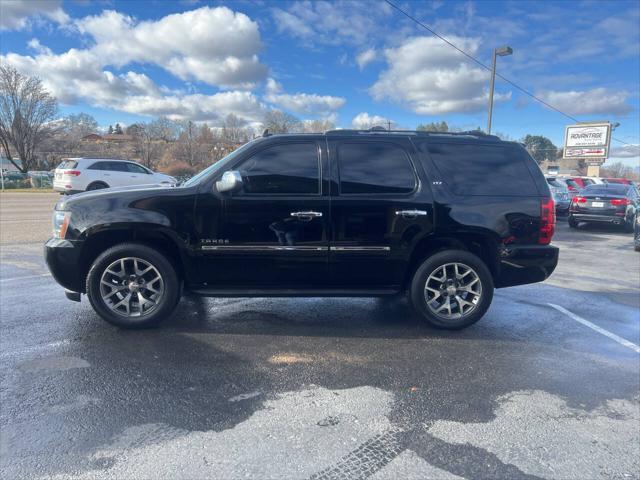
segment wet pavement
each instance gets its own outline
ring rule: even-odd
[[[607,227],[570,231],[561,217],[555,243],[561,247],[561,262],[554,277],[542,284],[498,290],[488,314],[477,324],[461,332],[441,332],[422,325],[404,299],[183,299],[172,319],[157,330],[121,331],[103,322],[92,312],[85,297],[81,304],[69,302],[47,273],[40,252],[49,227],[20,222],[20,216],[9,216],[4,206],[1,212],[0,281],[0,478],[373,478],[640,478],[640,353],[633,348],[640,345],[640,254],[633,251],[632,236]],[[6,233],[7,228],[29,229],[17,232]]]

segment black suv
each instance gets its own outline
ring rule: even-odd
[[[105,320],[122,327],[153,326],[172,313],[183,292],[206,296],[377,296],[407,293],[416,310],[433,326],[454,329],[466,327],[482,317],[490,305],[495,288],[543,281],[555,270],[559,250],[550,244],[555,226],[555,210],[547,182],[535,162],[521,145],[477,132],[449,134],[402,131],[335,130],[320,134],[265,135],[248,143],[177,188],[119,188],[79,194],[60,201],[54,211],[54,236],[45,245],[46,260],[54,277],[66,290],[67,298],[78,301],[84,292],[95,310]]]

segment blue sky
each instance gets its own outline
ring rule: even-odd
[[[488,73],[381,1],[317,2],[253,1],[217,2],[195,1],[57,1],[53,0],[3,1],[0,5],[1,61],[12,64],[25,73],[39,75],[60,101],[62,115],[83,111],[92,114],[101,125],[147,121],[159,115],[218,124],[230,112],[255,125],[268,107],[285,110],[303,119],[329,119],[342,127],[362,127],[388,119],[400,127],[414,128],[417,124],[444,120],[454,127],[469,129],[486,126]],[[640,142],[640,1],[434,1],[395,3],[483,62],[490,64],[492,48],[506,44],[514,48],[513,56],[498,58],[498,72],[581,121],[608,120],[621,123],[614,137],[637,146]],[[564,126],[572,121],[528,98],[511,85],[497,81],[493,129],[516,140],[528,133],[545,135],[561,146]],[[615,156],[630,162],[638,162],[638,148],[616,143]]]

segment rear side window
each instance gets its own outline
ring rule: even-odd
[[[109,169],[107,163],[109,162],[95,162],[97,163],[93,163],[92,165],[87,168],[90,170],[107,170]]]
[[[338,163],[341,194],[409,194],[416,188],[416,179],[414,171],[406,152],[396,144],[377,143],[344,143],[338,146]]]
[[[77,161],[69,160],[63,160],[58,166],[57,168],[64,169],[72,169],[76,168],[78,163]]]
[[[525,162],[529,160],[525,150],[516,146],[512,146],[461,144],[426,144],[429,154],[442,178],[455,194],[466,196],[476,196],[480,195],[489,196],[517,196],[538,195],[535,182]],[[424,143],[420,149],[426,148]]]
[[[272,146],[258,152],[247,159],[240,165],[239,170],[243,180],[243,192],[247,194],[308,195],[320,193],[320,172],[318,151],[317,144],[310,143],[295,143]]]
[[[129,172],[128,164],[125,162],[104,162],[108,164],[108,168],[104,168],[112,171],[125,172]]]

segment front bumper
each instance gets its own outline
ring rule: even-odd
[[[84,292],[85,288],[85,280],[81,260],[81,252],[82,242],[51,238],[44,246],[44,256],[48,267],[53,277],[62,287],[73,292]]]
[[[500,288],[539,282],[543,281],[551,275],[557,266],[560,248],[550,245],[515,246],[507,245],[499,253],[499,271],[495,279],[495,287]]]

